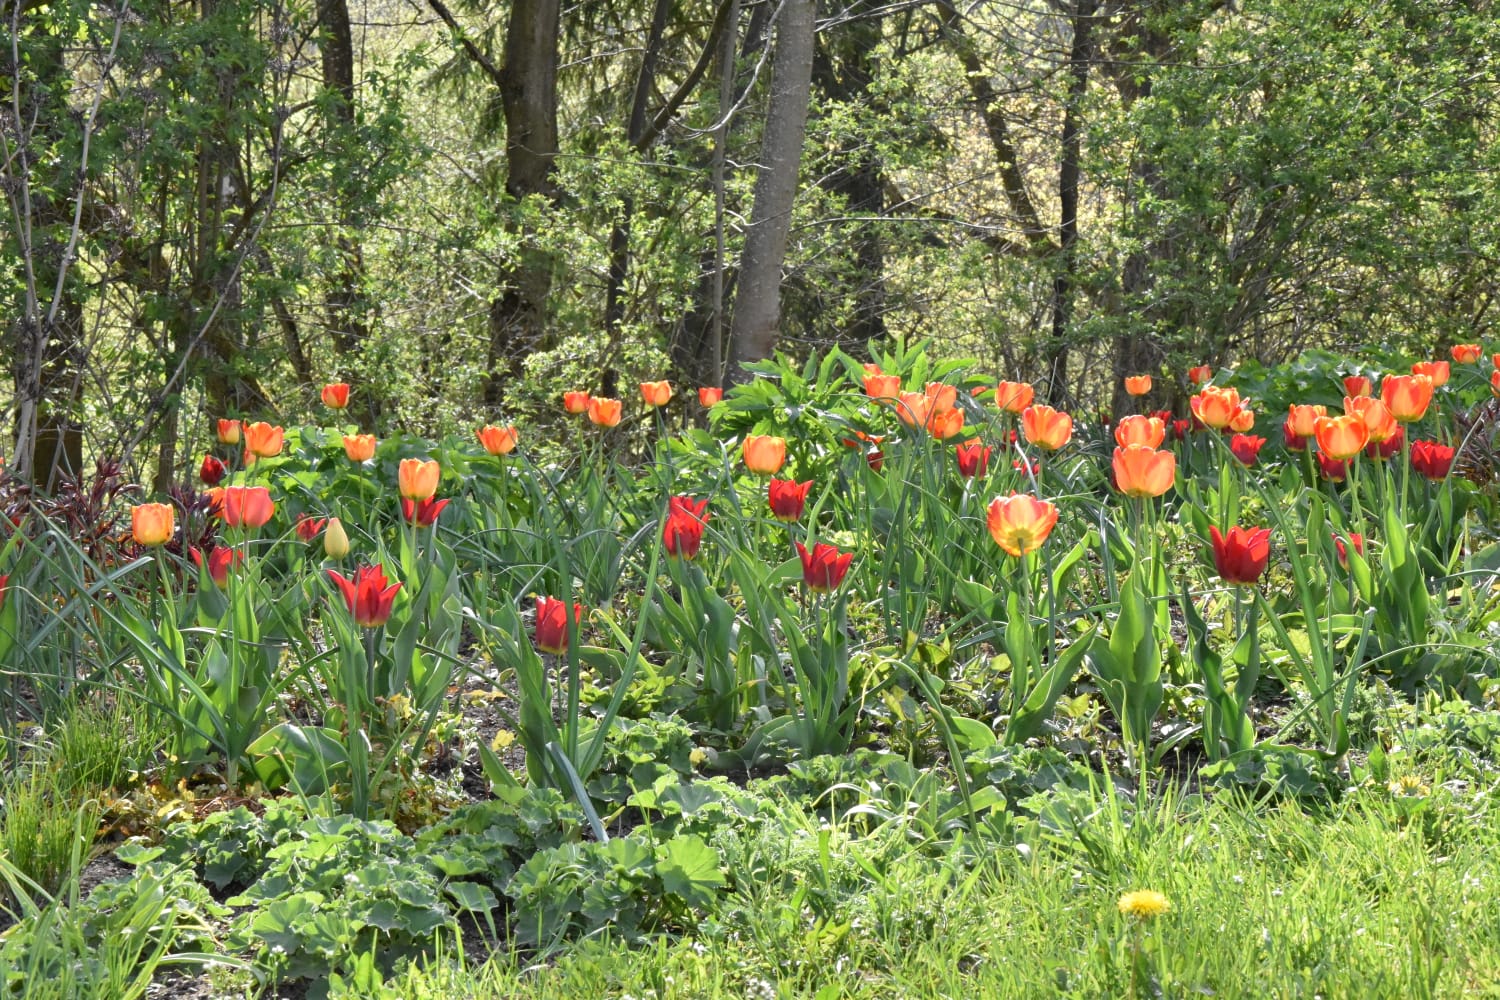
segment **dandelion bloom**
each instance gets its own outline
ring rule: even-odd
[[[265,422],[255,422],[243,427],[245,444],[249,453],[257,457],[274,457],[280,453],[284,444],[284,429],[280,426],[272,426]]]
[[[1242,434],[1235,434],[1230,441],[1230,450],[1236,460],[1246,467],[1253,467],[1257,463],[1259,451],[1266,442],[1264,437]]]
[[[909,427],[926,426],[930,411],[931,401],[925,393],[913,392],[901,392],[898,397],[897,414],[901,421]]]
[[[1381,442],[1371,441],[1366,448],[1366,454],[1369,458],[1377,460],[1387,460],[1401,451],[1405,441],[1405,431],[1398,425],[1396,431],[1392,436]]]
[[[992,538],[1009,555],[1019,557],[1036,550],[1044,543],[1057,522],[1058,512],[1055,504],[1027,495],[1013,493],[1008,497],[995,497],[988,507],[987,526]]]
[[[591,423],[604,428],[612,428],[618,425],[622,419],[623,409],[622,402],[618,399],[589,397],[586,406],[588,417]]]
[[[588,411],[591,398],[589,392],[575,390],[563,392],[563,406],[566,413],[574,416],[582,414]]]
[[[1160,496],[1173,486],[1175,479],[1175,455],[1169,451],[1160,451],[1141,445],[1124,446],[1114,449],[1112,466],[1116,487],[1128,496],[1140,498]]]
[[[956,387],[940,382],[928,382],[924,388],[924,394],[928,400],[930,414],[942,413],[954,408],[956,404]]]
[[[1451,472],[1456,450],[1437,441],[1418,440],[1412,443],[1410,458],[1412,468],[1427,478],[1436,481],[1444,479]]]
[[[927,427],[932,436],[939,440],[947,440],[961,433],[964,423],[964,415],[962,411],[957,409],[950,409],[942,411],[930,413],[927,420]]]
[[[147,503],[131,507],[133,540],[140,545],[150,547],[163,545],[172,538],[175,530],[175,512],[173,507],[164,503]]]
[[[1450,362],[1438,360],[1419,362],[1412,364],[1411,371],[1413,375],[1424,375],[1430,378],[1434,387],[1440,387],[1448,382],[1451,373]]]
[[[1484,352],[1480,344],[1460,344],[1450,347],[1450,353],[1454,362],[1460,364],[1473,364],[1479,362]]]
[[[697,391],[700,405],[706,408],[712,407],[723,399],[724,391],[721,387],[700,387]]]
[[[1151,391],[1153,382],[1151,375],[1147,374],[1128,376],[1124,377],[1124,386],[1128,395],[1137,397],[1147,395]]]
[[[1400,428],[1388,407],[1380,400],[1373,397],[1352,396],[1345,398],[1345,413],[1359,415],[1366,426],[1370,443],[1380,443],[1399,432]]]
[[[1315,454],[1321,478],[1334,482],[1343,482],[1347,478],[1348,460],[1333,458],[1321,452]]]
[[[1293,434],[1302,438],[1308,438],[1313,437],[1317,419],[1327,415],[1327,408],[1322,405],[1290,404],[1288,413],[1287,424]]]
[[[1221,533],[1216,526],[1210,526],[1210,532],[1214,563],[1218,574],[1225,582],[1236,585],[1255,585],[1265,571],[1269,561],[1269,549],[1270,529],[1264,528],[1247,529],[1232,525],[1227,533]]]
[[[401,461],[398,468],[398,483],[400,496],[405,499],[420,500],[431,498],[436,492],[441,476],[441,470],[438,462],[434,460],[422,460],[414,458],[408,458]]]
[[[1320,451],[1331,459],[1346,460],[1356,457],[1365,447],[1369,439],[1368,430],[1363,419],[1354,413],[1338,416],[1323,416],[1316,421],[1314,435]]]
[[[1348,569],[1348,549],[1344,538],[1335,534],[1334,541],[1338,560],[1342,568]],[[1348,537],[1354,551],[1363,557],[1365,553],[1365,545],[1363,536],[1359,533],[1350,533]]]
[[[420,527],[429,527],[433,525],[443,510],[451,501],[447,498],[439,500],[434,497],[430,497],[419,500],[415,500],[408,498],[402,498],[401,503],[404,519]]]
[[[813,483],[812,479],[800,484],[792,480],[771,479],[768,484],[768,499],[769,507],[774,518],[784,522],[795,522],[800,520],[803,515],[807,496]]]
[[[880,400],[895,400],[899,398],[901,390],[901,380],[897,375],[867,374],[862,378],[866,395],[873,399]]]
[[[1022,382],[1000,381],[996,387],[996,405],[1000,410],[1014,414],[1018,414],[1033,403],[1035,392],[1034,387],[1029,383]]]
[[[1038,404],[1026,408],[1021,415],[1022,430],[1028,441],[1040,448],[1050,451],[1056,451],[1065,446],[1071,438],[1073,427],[1073,420],[1069,414],[1046,405]]]
[[[1161,446],[1166,437],[1166,423],[1156,416],[1132,415],[1121,419],[1114,429],[1114,438],[1119,446],[1142,445],[1153,449]]]
[[[1389,376],[1383,379],[1381,386],[1381,398],[1396,420],[1401,423],[1408,423],[1420,420],[1425,414],[1431,402],[1435,385],[1433,378],[1423,374],[1404,376]]]
[[[1168,913],[1171,908],[1170,902],[1162,893],[1151,890],[1137,890],[1120,895],[1117,905],[1121,914],[1138,920],[1148,920]]]
[[[324,533],[324,552],[327,557],[333,559],[341,559],[348,555],[351,548],[349,538],[339,518],[334,517],[329,519],[327,527]]]
[[[774,475],[784,465],[786,450],[786,440],[780,437],[765,435],[749,435],[744,440],[742,446],[742,456],[747,469],[755,474]]]
[[[355,579],[351,581],[335,570],[330,569],[326,571],[332,582],[336,585],[344,599],[349,611],[359,626],[366,628],[376,628],[386,623],[390,617],[395,596],[402,586],[401,582],[389,583],[381,566],[361,566],[356,570]]]
[[[658,408],[667,404],[672,397],[673,391],[669,381],[644,382],[640,383],[639,387],[643,401],[647,407]]]
[[[219,443],[227,445],[238,445],[241,440],[241,421],[233,419],[218,419],[217,424],[217,436]]]
[[[1366,376],[1358,375],[1344,377],[1343,382],[1347,397],[1370,397],[1373,393],[1374,387],[1372,379]]]
[[[199,470],[199,478],[205,485],[212,486],[218,485],[225,475],[227,470],[225,464],[218,458],[210,454],[206,454]]]
[[[332,409],[342,410],[348,406],[350,388],[347,383],[340,382],[323,385],[319,396],[324,405]]]
[[[1200,385],[1209,381],[1213,378],[1213,373],[1211,367],[1207,365],[1200,365],[1189,368],[1187,372],[1187,376],[1190,383],[1194,385]]]
[[[706,510],[708,499],[697,501],[685,496],[673,496],[669,499],[668,512],[663,527],[663,544],[668,555],[692,559],[698,554],[708,517]]]
[[[263,486],[257,487],[231,486],[223,489],[220,495],[220,515],[228,527],[257,529],[265,525],[274,514],[275,508],[268,488]]]
[[[809,589],[817,593],[831,592],[841,584],[853,559],[853,553],[840,553],[834,546],[818,542],[811,551],[798,541],[795,545],[802,563],[804,583]]]
[[[221,590],[227,586],[230,570],[244,563],[244,553],[240,548],[219,546],[211,549],[206,561],[206,567],[210,580]],[[205,567],[205,560],[201,551],[195,547],[189,547],[189,554],[195,564],[201,568]]]
[[[373,458],[378,443],[375,435],[370,434],[343,435],[343,445],[347,458],[352,462],[358,463],[367,461]]]
[[[991,452],[991,448],[983,445],[981,441],[976,440],[955,446],[956,459],[960,475],[965,478],[983,477],[987,475]]]
[[[513,451],[518,442],[518,430],[513,426],[501,426],[490,424],[476,430],[477,439],[486,452],[492,456],[503,456]]]
[[[294,529],[298,538],[306,543],[310,543],[326,525],[327,519],[319,519],[303,514],[299,514],[296,519]]]
[[[1189,399],[1192,414],[1206,426],[1218,430],[1223,430],[1229,426],[1241,408],[1241,401],[1237,389],[1209,385]]]

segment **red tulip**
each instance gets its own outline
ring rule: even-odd
[[[1231,527],[1227,534],[1222,534],[1216,526],[1210,526],[1210,532],[1215,566],[1218,574],[1225,582],[1238,585],[1255,585],[1265,571],[1269,560],[1269,540],[1271,532],[1268,528],[1245,529],[1238,526]]]
[[[663,544],[668,555],[692,559],[698,554],[708,516],[706,510],[708,499],[696,501],[686,496],[674,496],[669,499],[668,513],[663,528]]]
[[[242,527],[257,529],[266,524],[274,514],[275,507],[267,487],[232,486],[224,488],[221,495],[220,514],[227,526],[233,528]]]
[[[1383,441],[1377,442],[1372,440],[1366,447],[1365,454],[1372,459],[1383,460],[1388,459],[1400,452],[1405,441],[1405,429],[1398,426],[1395,433]]]
[[[568,391],[563,394],[564,411],[570,415],[579,415],[588,411],[590,402],[590,395],[587,391]]]
[[[3,610],[7,598],[9,574],[0,574],[0,610]]]
[[[404,518],[410,523],[423,527],[429,527],[433,525],[443,510],[451,501],[447,498],[439,500],[434,497],[430,497],[420,500],[414,500],[402,497],[401,504]]]
[[[796,546],[803,567],[804,583],[811,590],[818,593],[827,593],[837,588],[842,582],[853,558],[853,553],[840,553],[834,546],[818,542],[812,551],[807,550],[799,541]]]
[[[1211,367],[1207,365],[1201,365],[1189,368],[1187,374],[1189,381],[1195,385],[1200,385],[1212,379],[1213,375]]]
[[[1264,437],[1241,434],[1235,434],[1231,439],[1230,448],[1233,455],[1241,464],[1252,468],[1257,462],[1260,449],[1267,442]]]
[[[723,399],[724,390],[719,387],[700,387],[698,390],[698,396],[700,405],[706,408],[712,407]]]
[[[1418,362],[1411,365],[1412,375],[1424,375],[1430,378],[1434,387],[1440,387],[1448,382],[1451,372],[1451,367],[1448,361],[1437,360],[1433,361]]]
[[[1479,362],[1483,353],[1482,345],[1477,344],[1458,344],[1449,349],[1454,362],[1461,364],[1471,364]]]
[[[323,529],[327,522],[326,518],[319,519],[310,517],[305,514],[299,514],[295,523],[295,532],[302,541],[310,543],[319,533]]]
[[[210,579],[219,589],[226,588],[230,570],[244,563],[244,553],[240,548],[219,546],[212,549],[207,559],[207,568]],[[195,564],[202,567],[205,561],[200,550],[195,547],[190,547],[189,554]]]
[[[1334,539],[1338,560],[1342,568],[1348,569],[1348,556],[1345,539],[1335,534]],[[1350,533],[1349,540],[1352,544],[1355,551],[1362,557],[1365,552],[1364,537],[1358,533]]]
[[[1305,450],[1310,437],[1296,434],[1290,419],[1283,422],[1282,428],[1285,446],[1290,450],[1300,452]]]
[[[983,445],[981,441],[976,440],[955,446],[956,457],[959,471],[964,478],[984,477],[987,473],[992,449]]]
[[[1185,419],[1176,419],[1172,421],[1172,432],[1174,440],[1185,440],[1192,426],[1192,421]]]
[[[319,396],[324,405],[333,409],[345,409],[348,404],[350,389],[349,385],[343,382],[324,385]]]
[[[1451,471],[1455,455],[1455,449],[1436,441],[1415,441],[1412,445],[1410,459],[1413,468],[1427,478],[1435,481],[1444,479]]]
[[[225,464],[218,458],[210,454],[206,454],[200,467],[199,474],[200,479],[205,485],[215,486],[220,483],[227,471]]]
[[[811,480],[800,484],[792,480],[771,479],[768,484],[768,501],[773,517],[784,522],[795,522],[800,520],[803,514],[807,495],[813,483]]]
[[[538,600],[535,624],[534,641],[537,648],[553,655],[561,655],[567,651],[569,640],[568,601],[541,596]],[[580,603],[572,603],[573,624],[577,627],[581,622],[584,610]]]
[[[1373,394],[1374,385],[1372,379],[1366,376],[1358,375],[1352,375],[1344,378],[1343,383],[1348,397],[1369,397]]]
[[[389,583],[382,568],[378,566],[362,566],[357,569],[355,580],[351,581],[335,570],[330,569],[326,571],[341,593],[351,614],[360,627],[375,628],[385,624],[390,617],[395,596],[402,586],[401,582]]]
[[[1323,452],[1316,452],[1315,456],[1318,464],[1321,477],[1326,480],[1334,482],[1342,482],[1346,479],[1348,470],[1348,460],[1331,458]]]

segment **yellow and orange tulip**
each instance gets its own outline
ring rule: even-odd
[[[1432,400],[1435,383],[1429,376],[1420,374],[1405,376],[1387,376],[1381,383],[1381,398],[1398,423],[1410,423],[1420,420],[1425,414]]]
[[[1357,414],[1346,414],[1339,416],[1323,416],[1316,421],[1314,435],[1320,451],[1330,459],[1342,461],[1352,459],[1362,452],[1369,440],[1369,432],[1363,418]]]
[[[1015,414],[1019,414],[1034,401],[1035,389],[1030,383],[1020,382],[1000,381],[996,387],[996,405],[1000,410]]]
[[[646,406],[656,408],[666,405],[672,397],[673,393],[672,387],[669,381],[644,382],[639,384],[642,399]]]
[[[747,469],[753,473],[768,475],[777,473],[785,462],[786,440],[780,437],[764,435],[749,435],[744,440],[742,446],[742,456]]]
[[[929,431],[934,438],[945,441],[961,433],[964,425],[964,415],[962,411],[955,408],[937,412],[930,412],[927,419],[927,426]]]
[[[1141,445],[1153,449],[1159,448],[1165,440],[1166,430],[1165,422],[1158,417],[1142,415],[1131,415],[1121,419],[1115,428],[1114,437],[1119,446]]]
[[[1233,388],[1220,387],[1209,385],[1190,398],[1190,407],[1193,414],[1207,427],[1218,430],[1229,428],[1239,412],[1242,406],[1238,391]]]
[[[175,530],[175,511],[171,505],[163,503],[147,503],[131,507],[132,525],[132,537],[136,543],[143,546],[152,547],[163,545],[171,539]]]
[[[518,430],[513,426],[487,425],[476,430],[477,439],[486,452],[492,456],[503,456],[513,451],[518,442]]]
[[[1114,449],[1112,466],[1116,487],[1128,496],[1140,498],[1160,496],[1174,485],[1176,466],[1175,455],[1169,451],[1161,451],[1141,445],[1124,446]]]
[[[1292,434],[1302,438],[1308,438],[1313,436],[1317,420],[1327,414],[1327,408],[1322,405],[1290,404],[1286,426]]]
[[[414,458],[408,458],[401,461],[398,468],[398,485],[401,498],[418,501],[430,499],[435,495],[441,476],[441,470],[438,462],[431,460],[426,461]]]
[[[623,411],[622,402],[618,399],[589,397],[586,406],[589,421],[599,427],[612,428],[618,425],[622,419]]]
[[[353,462],[364,462],[373,458],[378,443],[375,435],[370,434],[343,435],[343,443],[347,458]]]
[[[1025,409],[1021,416],[1022,431],[1027,440],[1038,447],[1050,451],[1055,451],[1066,445],[1072,437],[1073,421],[1069,414],[1043,404],[1036,404]]]
[[[274,457],[281,452],[284,442],[284,429],[280,426],[272,426],[265,422],[255,422],[244,427],[243,431],[247,452],[257,457]]]
[[[1388,407],[1380,400],[1370,396],[1353,396],[1344,398],[1345,413],[1357,415],[1361,418],[1367,429],[1370,443],[1379,444],[1394,436],[1399,431],[1399,426]]]
[[[1019,557],[1036,550],[1044,543],[1057,522],[1058,512],[1056,505],[1032,496],[1013,493],[1010,497],[996,497],[989,506],[987,516],[987,527],[995,542],[1009,555]]]
[[[575,390],[564,392],[563,397],[563,405],[565,412],[571,415],[579,415],[588,411],[591,397],[588,392]]]
[[[1411,367],[1412,375],[1425,375],[1431,379],[1434,387],[1440,387],[1448,382],[1451,372],[1450,363],[1446,361],[1439,361],[1415,362]]]
[[[1153,380],[1151,374],[1128,376],[1124,377],[1124,386],[1128,395],[1137,397],[1149,394],[1152,388]]]

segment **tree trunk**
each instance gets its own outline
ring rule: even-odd
[[[777,32],[771,92],[751,218],[743,250],[731,335],[731,382],[742,381],[741,365],[771,356],[779,338],[780,296],[782,273],[798,179],[810,94],[814,48],[815,0],[784,0]]]
[[[1087,88],[1092,56],[1092,34],[1095,0],[1077,0],[1072,18],[1072,42],[1069,59],[1069,83],[1062,127],[1058,186],[1060,209],[1059,239],[1060,253],[1054,284],[1052,308],[1052,336],[1048,351],[1047,396],[1054,405],[1062,406],[1067,400],[1067,370],[1069,330],[1074,306],[1077,263],[1078,213],[1080,174],[1080,117]]]
[[[512,225],[520,231],[520,254],[502,265],[499,276],[502,292],[488,310],[489,346],[484,394],[485,406],[496,410],[503,402],[508,381],[522,376],[525,357],[547,348],[546,307],[552,279],[553,259],[537,242],[530,226],[521,221],[524,200],[538,196],[550,202],[555,199],[554,162],[558,151],[557,82],[560,0],[516,0],[512,7],[504,47],[505,62],[501,75],[501,95],[507,130],[506,145],[507,175],[505,189],[518,219]]]

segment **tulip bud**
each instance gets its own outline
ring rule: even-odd
[[[339,518],[335,517],[329,519],[324,534],[324,550],[327,557],[334,560],[339,560],[347,556],[351,548],[349,540]]]

